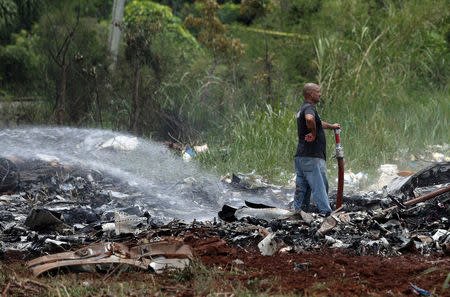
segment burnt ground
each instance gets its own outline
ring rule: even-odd
[[[449,230],[448,215],[449,199],[434,199],[421,206],[381,219],[369,214],[366,200],[357,198],[365,204],[352,206],[350,223],[341,223],[328,234],[336,239],[341,239],[349,248],[332,248],[333,244],[325,236],[316,237],[317,226],[308,226],[302,223],[282,223],[273,224],[256,220],[234,223],[184,224],[176,222],[166,225],[149,221],[140,227],[141,233],[137,236],[130,234],[112,235],[101,230],[103,225],[114,221],[100,206],[111,202],[111,197],[102,193],[105,188],[121,189],[122,185],[95,171],[90,178],[77,169],[38,163],[35,167],[21,172],[21,183],[20,188],[2,195],[0,234],[1,257],[0,272],[0,296],[65,296],[57,288],[64,288],[66,296],[147,296],[152,295],[205,296],[212,292],[218,293],[222,296],[245,295],[357,296],[418,296],[412,285],[426,290],[422,295],[450,296],[450,264],[447,235],[431,240],[438,229]],[[74,249],[103,240],[122,242],[128,241],[153,240],[157,238],[176,238],[192,246],[195,256],[194,267],[174,275],[170,273],[155,275],[147,271],[132,271],[117,273],[72,273],[49,276],[35,277],[26,268],[26,261],[41,255]],[[32,209],[52,209],[58,219],[56,224],[34,229],[26,224],[25,218],[31,217]],[[262,256],[256,245],[265,236],[259,232],[270,228],[280,229],[276,238],[279,244],[279,251],[272,256]],[[104,289],[127,282],[131,290],[116,294]],[[67,226],[63,223],[83,225],[69,234],[60,234],[59,228]],[[68,286],[83,286],[83,282],[89,282],[94,289],[88,293]],[[63,202],[65,207],[62,214],[51,208],[53,201]],[[81,221],[76,221],[80,210],[84,210]],[[140,217],[144,215],[132,209],[132,214]],[[56,245],[47,239],[64,242]],[[373,196],[369,202],[379,204]],[[70,186],[76,190],[67,191],[65,186]],[[63,287],[64,279],[72,281]],[[199,288],[199,283],[205,283],[205,288]],[[413,235],[406,236],[406,229]],[[92,201],[99,203],[96,209]]]

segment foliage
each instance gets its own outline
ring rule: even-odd
[[[131,118],[133,129],[146,134],[166,135],[170,132],[178,134],[179,129],[189,131],[189,125],[187,129],[182,129],[180,114],[176,111],[179,107],[175,104],[173,105],[168,102],[175,102],[179,98],[171,98],[166,101],[163,93],[164,85],[168,85],[172,79],[178,80],[184,68],[189,67],[190,59],[195,57],[201,48],[193,36],[182,28],[180,19],[172,15],[168,7],[148,1],[135,1],[126,6],[124,19],[125,39],[127,43],[125,50],[125,56],[132,65],[121,64],[124,76],[117,77],[126,88],[133,88],[129,79],[130,75],[134,78],[133,82],[134,90],[132,97],[125,100],[134,103],[124,105],[125,109],[124,115],[128,114]],[[181,47],[184,51],[178,51]],[[124,97],[130,97],[124,93]],[[135,123],[137,118],[139,123]]]
[[[136,0],[126,6],[124,13],[124,23],[125,27],[141,26],[145,22],[148,26],[152,23],[154,27],[148,27],[149,33],[153,30],[166,30],[172,32],[180,42],[191,43],[190,46],[198,46],[197,43],[192,35],[182,27],[182,21],[177,17],[173,15],[169,7],[149,1],[136,1]]]
[[[78,0],[77,6],[79,6],[81,10],[81,17],[91,17],[95,18],[99,20],[105,19],[109,20],[111,16],[114,0]]]
[[[16,2],[12,0],[3,0],[1,1],[0,2],[0,40],[7,40],[9,36],[16,26],[17,22],[17,14],[18,14]]]
[[[265,0],[243,0],[241,3],[241,14],[246,16],[249,20],[256,18],[264,16],[267,12],[268,6],[269,6],[271,1]]]
[[[231,58],[232,61],[237,59],[244,54],[244,45],[237,39],[230,38],[227,34],[227,27],[217,18],[217,13],[219,6],[215,0],[203,0],[204,6],[201,10],[200,17],[195,17],[191,15],[187,17],[184,24],[188,28],[193,28],[198,29],[197,40],[211,50],[215,59],[220,57],[227,58]]]
[[[15,88],[23,89],[30,91],[30,85],[38,81],[39,75],[38,75],[40,66],[43,61],[36,51],[36,36],[30,36],[26,31],[22,30],[19,34],[12,34],[13,43],[12,44],[0,47],[0,84],[3,89],[9,89],[11,90]]]
[[[95,20],[90,18],[81,18],[70,8],[71,3],[44,16],[35,30],[36,34],[39,38],[39,47],[47,62],[42,68],[42,77],[46,78],[45,98],[54,106],[54,113],[63,111],[67,123],[78,125],[89,123],[92,119],[92,113],[97,114],[93,107],[100,109],[99,102],[92,98],[97,98],[100,81],[107,80],[107,53],[104,42],[106,33],[103,27],[97,24]],[[63,89],[68,94],[66,102],[59,101]],[[64,76],[67,82],[64,87]],[[102,120],[97,117],[98,122]],[[52,117],[51,121],[56,120]]]
[[[37,0],[15,0],[16,2],[18,15],[19,29],[31,30],[33,23],[39,20],[39,18],[42,12],[43,5],[43,1]]]
[[[315,17],[317,13],[321,10],[323,0],[295,0],[288,4],[289,5],[283,9],[287,9],[287,22],[288,22],[287,26],[293,26],[301,24],[303,25],[303,28],[308,27],[311,19]]]
[[[222,174],[228,171],[256,171],[277,182],[281,173],[292,172],[292,160],[297,140],[294,113],[302,102],[301,89],[304,83],[313,81],[321,84],[323,96],[318,110],[325,121],[342,123],[342,139],[346,155],[346,167],[355,171],[376,167],[383,162],[394,162],[398,150],[419,151],[429,144],[439,144],[450,139],[448,129],[449,44],[450,40],[448,0],[425,1],[373,0],[313,0],[271,1],[267,0],[213,1],[133,0],[126,3],[121,48],[115,73],[112,77],[108,70],[109,61],[106,43],[113,0],[70,0],[64,1],[0,0],[0,92],[3,97],[33,96],[45,99],[33,110],[29,109],[19,117],[35,122],[54,123],[62,87],[63,64],[67,77],[65,111],[67,124],[105,127],[120,130],[130,129],[134,120],[139,127],[137,133],[146,136],[195,143],[207,141],[212,152],[199,157],[205,166],[215,167]],[[333,154],[333,139],[328,135],[328,157]],[[137,107],[140,111],[139,117],[134,113]]]
[[[18,33],[22,30],[31,30],[33,24],[38,21],[43,11],[44,1],[36,0],[0,0],[0,40],[4,43],[11,42],[11,34]]]
[[[229,2],[226,3],[220,6],[220,7],[217,12],[217,15],[220,20],[223,24],[230,24],[238,21],[240,17],[240,5],[239,5]]]

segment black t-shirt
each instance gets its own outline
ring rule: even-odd
[[[299,140],[296,155],[294,156],[305,157],[314,157],[321,158],[326,160],[326,140],[320,117],[316,110],[315,106],[308,102],[304,102],[298,111],[297,116],[297,122],[298,136]],[[305,141],[305,137],[310,131],[306,125],[305,114],[310,114],[315,117],[316,127],[316,139],[310,143]]]

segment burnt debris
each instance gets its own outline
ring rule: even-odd
[[[0,194],[3,192],[14,191],[17,187],[19,183],[19,173],[17,169],[17,167],[11,160],[4,158],[0,158]]]
[[[269,255],[281,250],[290,251],[311,250],[325,248],[346,248],[360,254],[392,255],[413,252],[424,254],[437,253],[450,253],[450,225],[449,221],[450,193],[446,192],[414,205],[408,205],[408,201],[449,186],[449,162],[438,163],[396,183],[397,187],[344,197],[344,207],[325,217],[312,213],[296,212],[290,209],[250,202],[241,207],[225,205],[219,213],[221,220],[184,222],[174,219],[165,222],[150,205],[144,206],[133,201],[147,196],[126,183],[99,171],[37,160],[16,160],[0,159],[0,249],[0,258],[7,259],[14,257],[29,259],[39,256],[70,251],[94,244],[151,242],[170,237],[178,238],[190,245],[196,242],[195,238],[219,238],[231,247],[260,247],[261,253]],[[235,191],[249,191],[249,187],[236,180]],[[191,181],[192,193],[202,195],[200,186]],[[260,187],[257,191],[263,193],[269,189]],[[399,204],[408,207],[393,207]]]

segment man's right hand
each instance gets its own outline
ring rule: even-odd
[[[308,142],[313,142],[315,140],[315,136],[311,133],[309,133],[305,135],[305,141]]]

